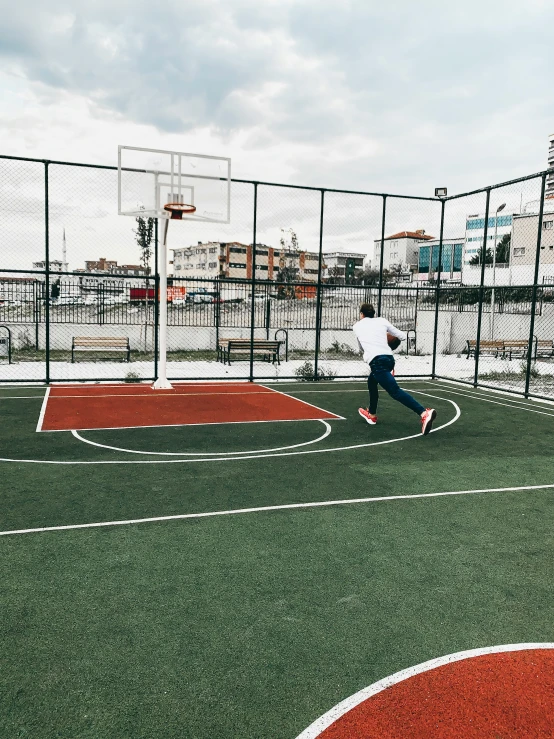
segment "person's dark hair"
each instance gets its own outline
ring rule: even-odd
[[[360,307],[360,313],[365,317],[373,318],[375,315],[375,309],[372,304],[367,303],[363,303]]]

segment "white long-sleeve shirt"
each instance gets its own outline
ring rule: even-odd
[[[376,317],[372,318],[366,317],[354,324],[353,329],[363,353],[363,358],[365,362],[369,364],[376,356],[388,354],[389,355],[393,353],[387,342],[387,332],[402,340],[406,340],[406,333],[395,327],[382,317]]]

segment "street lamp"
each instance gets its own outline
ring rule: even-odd
[[[491,298],[491,312],[490,335],[492,341],[494,338],[494,321],[495,299],[496,256],[497,246],[498,213],[506,207],[506,203],[502,203],[496,210],[495,223],[495,230],[493,252],[493,282]],[[485,248],[485,256],[486,254],[486,246]]]

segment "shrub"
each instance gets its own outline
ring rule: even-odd
[[[332,380],[336,374],[331,369],[323,367],[318,368],[317,379],[315,376],[315,371],[314,366],[310,361],[306,361],[299,367],[295,370],[295,374],[299,379],[301,381],[308,382],[318,380]]]
[[[129,371],[125,376],[124,381],[127,383],[133,383],[140,382],[142,378],[139,374],[133,371]]]

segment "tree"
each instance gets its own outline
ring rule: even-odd
[[[511,234],[506,234],[497,242],[496,253],[496,263],[508,263],[509,261],[511,245]],[[471,257],[469,264],[473,266],[481,265],[482,247],[478,253]],[[493,253],[491,248],[487,248],[485,256],[485,264],[493,264]]]
[[[336,265],[329,268],[327,272],[327,277],[326,282],[332,284],[340,283],[343,278],[343,274],[339,266]]]
[[[297,280],[299,269],[299,248],[297,235],[292,228],[286,229],[281,229],[282,235],[280,239],[280,249],[279,268],[275,277],[276,282],[282,285],[277,291],[279,296],[284,297],[295,297],[294,289],[289,286]],[[287,245],[284,234],[286,230],[290,235],[290,245]]]
[[[150,272],[150,261],[152,254],[151,244],[152,242],[154,231],[154,218],[146,218],[140,216],[136,218],[137,225],[137,229],[134,231],[137,243],[141,251],[140,261],[148,275]]]
[[[509,263],[510,259],[511,239],[511,234],[505,234],[497,244],[496,255],[496,263]]]
[[[152,252],[151,245],[154,233],[154,218],[150,217],[147,218],[140,216],[136,218],[137,228],[134,232],[137,243],[141,251],[140,261],[145,270],[147,276],[150,274],[150,260],[152,256]],[[145,300],[145,324],[144,351],[147,352],[147,330],[149,314],[148,305],[149,281],[147,277],[146,281]]]

